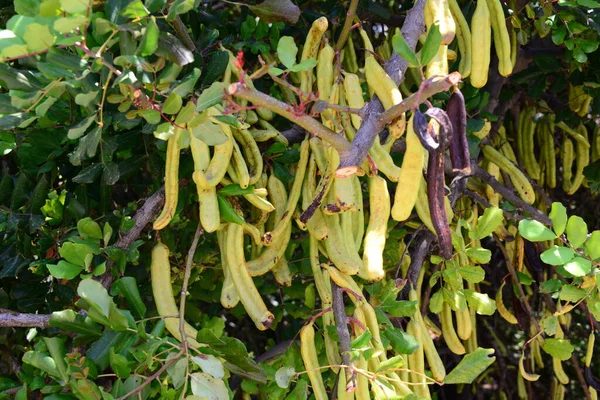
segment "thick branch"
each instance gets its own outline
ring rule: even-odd
[[[17,313],[7,310],[2,309],[0,313],[0,327],[11,327],[32,328],[30,327],[47,328],[49,325],[50,315],[33,314]]]
[[[339,341],[343,364],[349,368],[345,368],[347,381],[349,383],[355,379],[355,373],[351,372],[353,370],[350,355],[351,340],[347,325],[348,319],[344,308],[343,293],[341,288],[335,284],[335,282],[331,281],[332,297],[332,310],[334,315]]]
[[[327,128],[318,121],[308,115],[294,111],[293,107],[266,94],[250,88],[240,82],[229,85],[228,93],[239,98],[247,100],[257,106],[266,108],[278,114],[300,126],[312,134],[332,144],[341,154],[344,154],[351,149],[351,144],[341,135],[339,135]]]
[[[385,111],[380,101],[375,95],[370,102],[364,108],[364,112],[365,118],[363,118],[362,124],[353,141],[351,151],[341,157],[340,168],[351,167],[347,172],[354,173],[362,163],[373,144],[375,137],[384,129],[379,121],[381,112]],[[413,7],[407,13],[407,17],[400,31],[409,47],[414,51],[419,37],[425,30],[424,20],[424,12],[425,0],[418,0]],[[388,74],[398,86],[403,81],[405,72],[408,67],[408,62],[400,57],[398,53],[393,53],[390,59],[386,62],[385,69]]]
[[[165,191],[163,186],[145,201],[144,205],[137,211],[133,218],[135,222],[133,227],[129,231],[122,235],[114,245],[125,250],[131,246],[139,237],[142,231],[150,221],[154,220],[158,215],[164,202]],[[108,270],[107,272],[100,276],[98,280],[105,288],[109,289],[114,279]]]
[[[442,79],[426,84],[421,92],[413,94],[400,103],[385,111],[379,100],[375,96],[372,101],[365,106],[362,113],[365,117],[361,126],[352,143],[352,149],[348,152],[346,156],[341,157],[340,167],[336,173],[337,176],[348,176],[354,174],[362,163],[372,145],[375,138],[386,126],[406,112],[424,102],[430,97],[438,93],[446,91],[460,82],[461,78],[460,73],[454,72]]]

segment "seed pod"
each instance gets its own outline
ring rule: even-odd
[[[470,175],[471,171],[470,156],[466,132],[467,117],[464,97],[458,87],[451,95],[447,105],[447,113],[451,121],[453,129],[453,135],[450,144],[450,154],[453,170],[465,176]]]

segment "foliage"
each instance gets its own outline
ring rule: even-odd
[[[205,231],[191,260],[189,284],[184,284],[187,254],[202,216],[198,204],[194,139],[215,149],[230,140],[226,132],[252,129],[265,170],[265,182],[246,185],[227,177],[215,190],[217,222],[242,225],[266,218],[250,199],[268,201],[266,175],[275,176],[290,194],[301,164],[302,145],[285,137],[298,118],[333,115],[332,99],[299,92],[300,82],[319,68],[318,56],[302,58],[311,23],[324,15],[330,22],[328,41],[334,47],[351,2],[269,0],[247,4],[215,1],[163,0],[91,2],[68,0],[17,0],[5,6],[0,33],[0,145],[2,160],[0,197],[0,398],[88,399],[149,398],[228,399],[241,392],[254,398],[307,399],[314,389],[297,335],[305,327],[315,325],[314,347],[327,391],[333,393],[344,375],[332,361],[331,348],[341,340],[332,317],[327,325],[321,313],[327,310],[310,257],[310,235],[297,215],[284,255],[291,279],[284,281],[270,273],[252,279],[274,319],[268,330],[259,331],[241,303],[223,308],[221,294],[226,282],[219,233]],[[418,250],[410,243],[428,228],[418,205],[407,222],[389,221],[384,228],[383,266],[386,278],[377,282],[349,277],[358,294],[345,287],[352,340],[347,354],[361,377],[394,392],[390,376],[407,377],[407,359],[423,351],[423,340],[406,324],[421,315],[448,372],[442,385],[429,385],[437,397],[472,396],[470,388],[492,399],[550,395],[551,383],[578,399],[594,388],[598,366],[585,363],[587,381],[574,380],[582,370],[569,360],[581,359],[590,330],[594,333],[600,314],[600,213],[595,204],[600,186],[599,69],[600,3],[593,0],[518,3],[509,0],[504,5],[516,57],[514,73],[505,80],[491,67],[488,87],[477,89],[466,79],[460,86],[466,102],[468,147],[472,157],[516,195],[518,182],[480,154],[480,146],[493,145],[508,159],[505,149],[512,146],[538,196],[531,206],[499,196],[480,175],[469,177],[467,189],[488,203],[485,207],[466,195],[457,201],[450,216],[452,259],[443,259],[434,245],[427,252],[419,280],[419,299],[408,299],[410,265]],[[432,25],[414,51],[397,28],[414,2],[360,1],[356,14],[374,46],[375,58],[382,62],[396,52],[410,64],[400,88],[405,98],[420,90],[443,40],[438,24]],[[170,284],[177,295],[187,285],[185,320],[197,333],[198,348],[183,348],[156,309],[150,273],[151,252],[158,240],[170,249]],[[170,162],[167,143],[174,136],[181,154],[168,196],[177,191],[172,218],[165,230],[146,229],[124,247],[145,201],[161,188]],[[363,100],[373,100],[376,89],[366,84],[364,63],[371,54],[355,28],[334,65],[361,78]],[[286,119],[278,109],[251,104],[229,89],[241,82],[285,104]],[[523,120],[534,125],[530,153],[541,160],[539,173],[524,159],[518,140]],[[13,313],[47,315],[45,327],[4,327],[2,318]],[[464,357],[449,349],[445,309],[456,322]],[[360,211],[376,212],[368,190],[371,172],[356,179],[361,189]],[[447,108],[448,88],[430,96],[430,106]],[[268,245],[246,241],[241,252],[249,259]],[[377,330],[360,323],[360,312],[372,308]],[[467,21],[472,18],[475,2],[459,2]],[[458,56],[449,69],[456,71],[463,56],[455,41],[449,46]],[[403,152],[390,145],[392,158],[400,166]],[[550,158],[559,184],[551,185]],[[399,180],[386,179],[392,194]],[[306,209],[304,190],[297,214]],[[467,320],[472,333],[462,338]],[[454,195],[455,180],[445,180]],[[548,126],[549,139],[537,130]],[[583,154],[592,155],[584,166]]]

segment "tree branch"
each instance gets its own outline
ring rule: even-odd
[[[142,231],[148,223],[157,217],[161,209],[164,202],[165,191],[163,186],[145,201],[144,205],[137,211],[133,218],[135,222],[133,227],[119,238],[119,239],[114,245],[124,250],[128,249],[139,237]],[[107,267],[107,271],[96,279],[106,288],[109,289],[115,279],[111,274],[109,269]]]
[[[532,218],[547,225],[551,225],[551,221],[549,217],[536,208],[528,204],[512,191],[504,186],[491,175],[473,162],[472,167],[472,176],[479,178],[492,187],[495,191],[503,196],[507,200],[517,207],[521,208],[532,216]]]
[[[363,109],[362,115],[365,115],[363,122],[352,143],[352,148],[345,156],[341,156],[340,166],[336,172],[337,177],[345,177],[354,174],[362,163],[371,147],[375,138],[386,126],[406,112],[424,102],[430,97],[438,93],[446,91],[460,82],[461,78],[460,73],[454,72],[441,79],[426,84],[421,92],[413,94],[400,103],[385,111],[379,100],[375,97]]]
[[[182,340],[183,349],[187,352],[188,343],[187,340],[187,335],[185,331],[185,309],[187,292],[190,275],[193,262],[193,257],[196,251],[200,237],[203,233],[201,222],[199,221],[196,231],[187,255],[183,280],[180,295],[179,320],[179,329]]]
[[[33,328],[31,327],[45,328],[49,327],[50,315],[42,314],[35,314],[19,313],[4,309],[0,309],[0,327],[8,327]]]
[[[342,357],[342,363],[349,368],[344,368],[346,372],[346,381],[348,386],[355,386],[356,373],[354,371],[350,357],[350,353],[351,340],[347,325],[348,319],[344,308],[343,293],[341,288],[332,281],[331,280],[332,300],[332,310],[334,315],[339,341],[340,349]],[[344,373],[341,370],[340,373]]]
[[[266,94],[250,88],[242,83],[238,82],[230,85],[228,89],[228,94],[247,100],[257,106],[266,108],[280,115],[303,128],[315,136],[317,136],[333,145],[339,151],[341,156],[351,149],[351,144],[346,140],[344,136],[337,134],[323,125],[315,119],[303,112],[295,112],[293,107]]]

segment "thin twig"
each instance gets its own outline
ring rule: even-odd
[[[138,386],[133,390],[125,395],[116,399],[117,400],[124,400],[139,393],[148,385],[154,380],[159,378],[161,374],[167,370],[171,365],[178,361],[185,351],[186,350],[182,347],[180,351],[176,355],[176,356],[170,359],[163,364],[163,366],[152,375],[146,379]]]
[[[522,209],[531,215],[533,219],[548,225],[552,224],[550,218],[534,207],[528,204],[515,193],[503,185],[494,177],[475,163],[472,163],[472,172],[473,176],[481,179],[507,200],[517,207]]]
[[[514,285],[516,285],[519,292],[519,298],[520,302],[527,314],[530,319],[536,327],[537,331],[536,333],[541,331],[540,325],[533,315],[533,312],[525,294],[521,283],[518,277],[509,255],[504,245],[497,235],[493,234],[494,239],[498,247],[501,251],[504,257],[507,268],[511,276]]]
[[[574,352],[571,356],[571,361],[573,366],[575,369],[578,380],[587,400],[592,400],[592,398],[587,384],[581,368],[578,360]]]
[[[196,231],[187,255],[184,276],[181,289],[180,296],[179,321],[179,330],[181,335],[183,348],[187,355],[187,346],[188,346],[185,329],[185,310],[187,291],[189,280],[191,273],[191,269],[193,262],[193,257],[196,251],[200,237],[203,233],[201,222],[199,221]]]

